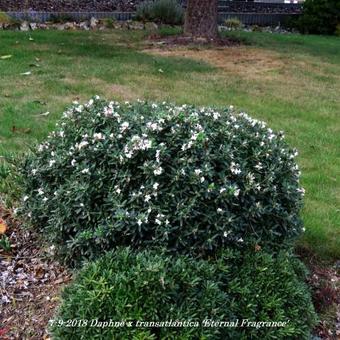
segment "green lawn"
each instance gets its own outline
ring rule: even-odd
[[[201,105],[223,106],[233,104],[236,108],[268,122],[275,130],[284,130],[291,145],[297,147],[300,153],[298,161],[302,171],[302,180],[306,190],[305,208],[303,212],[306,233],[300,243],[309,248],[322,258],[340,258],[340,193],[339,189],[340,155],[340,38],[256,33],[234,33],[246,42],[246,46],[212,50],[183,49],[168,52],[160,50],[155,51],[145,50],[145,32],[118,31],[94,32],[77,32],[55,31],[33,32],[30,39],[29,33],[0,31],[0,56],[13,55],[7,59],[0,59],[0,156],[27,151],[29,146],[37,140],[42,140],[52,128],[64,108],[73,100],[85,100],[95,94],[120,100],[143,98]],[[50,115],[40,115],[48,111]],[[22,74],[31,71],[30,75]]]

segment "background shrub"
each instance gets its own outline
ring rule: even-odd
[[[288,148],[282,133],[276,134],[262,122],[253,119],[244,113],[238,114],[229,109],[223,110],[141,102],[133,104],[122,104],[95,99],[84,105],[76,104],[64,113],[57,129],[49,135],[48,139],[27,157],[20,171],[23,176],[23,212],[40,231],[54,243],[59,254],[72,261],[85,257],[94,257],[114,247],[130,245],[136,248],[163,246],[173,253],[184,253],[196,256],[206,256],[223,247],[242,248],[257,245],[274,250],[289,244],[302,230],[299,212],[302,202],[303,191],[299,183],[299,171],[294,159],[296,151]]]
[[[177,0],[157,0],[153,1],[146,1],[141,3],[137,6],[136,15],[136,20],[147,21],[153,21],[164,24],[174,25],[178,25],[183,23],[184,17],[184,11],[182,7]]]
[[[311,328],[316,321],[308,290],[297,274],[302,275],[301,263],[296,260],[290,261],[289,256],[282,253],[277,257],[259,253],[249,253],[243,259],[238,252],[224,252],[221,259],[214,263],[181,256],[173,258],[154,252],[145,251],[136,254],[127,248],[106,255],[98,261],[86,266],[71,285],[65,289],[60,310],[54,321],[52,331],[55,339],[179,339],[251,339],[268,338],[279,339],[307,339]],[[173,320],[198,322],[199,327],[178,328],[149,328],[123,327],[119,328],[73,327],[58,326],[62,321],[77,320],[122,321],[168,321]],[[285,327],[228,327],[200,327],[201,322],[206,319],[221,321],[233,321],[245,319],[252,321],[289,321]]]
[[[242,22],[237,18],[229,18],[225,20],[225,26],[229,28],[229,29],[236,30],[241,28],[242,26]]]
[[[326,34],[331,35],[335,34],[337,25],[340,24],[340,0],[306,0],[303,5],[303,13],[297,21],[297,27],[302,33],[315,34]]]

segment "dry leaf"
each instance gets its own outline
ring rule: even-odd
[[[51,113],[48,111],[40,114],[38,115],[42,116],[47,116]]]
[[[7,226],[6,222],[2,219],[0,217],[0,235],[5,234],[6,230],[7,230]]]
[[[12,58],[12,55],[2,55],[4,56],[0,56],[0,59],[3,60]]]
[[[261,250],[261,246],[257,244],[255,246],[255,251],[257,252]]]

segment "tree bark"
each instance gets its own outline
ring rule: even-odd
[[[218,36],[218,22],[217,24],[218,16],[218,0],[188,0],[185,20],[184,31],[185,35],[196,37],[194,38],[201,37],[211,39],[216,39]]]

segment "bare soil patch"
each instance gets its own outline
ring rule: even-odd
[[[17,220],[12,217],[9,211],[4,210],[0,205],[0,220],[5,221],[6,228],[5,235],[8,240],[10,245],[10,249],[6,249],[0,248],[0,339],[48,339],[47,330],[49,320],[53,317],[55,309],[59,300],[59,294],[62,287],[71,280],[71,273],[68,271],[51,257],[51,249],[43,247],[42,243],[37,234],[20,226]]]
[[[264,76],[270,77],[272,72],[280,72],[285,66],[284,59],[277,53],[271,51],[249,47],[241,46],[236,46],[224,48],[223,47],[210,49],[208,48],[186,48],[177,46],[170,48],[152,47],[143,51],[147,53],[160,56],[173,57],[182,57],[205,62],[220,69],[229,74],[237,74],[252,79],[261,77],[262,81]]]

